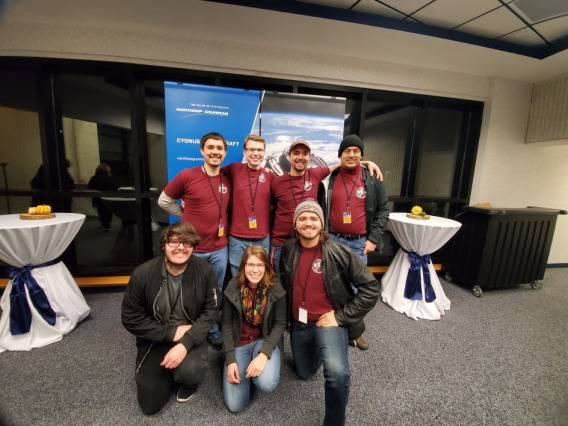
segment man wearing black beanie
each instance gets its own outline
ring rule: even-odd
[[[367,265],[367,254],[374,251],[379,251],[384,246],[382,236],[386,229],[389,212],[387,195],[383,183],[374,176],[370,176],[368,170],[360,165],[364,150],[364,144],[359,136],[353,134],[345,137],[340,144],[338,153],[341,163],[341,167],[331,173],[327,190],[322,184],[318,195],[319,201],[325,213],[324,223],[330,238],[353,249],[362,261]],[[350,332],[349,339],[349,344],[363,350],[368,349],[368,342],[362,334],[354,336]]]

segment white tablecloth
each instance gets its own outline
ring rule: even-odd
[[[411,318],[416,319],[420,318],[434,320],[439,320],[446,310],[450,310],[450,300],[446,297],[431,260],[427,266],[430,273],[430,280],[436,296],[434,302],[426,302],[425,298],[424,277],[422,269],[420,271],[422,291],[422,300],[411,300],[404,297],[404,293],[409,269],[411,265],[408,254],[403,249],[409,252],[414,252],[421,256],[428,255],[440,249],[459,229],[462,224],[453,220],[439,217],[431,216],[429,220],[421,220],[408,218],[405,213],[390,213],[389,218],[389,228],[393,235],[402,247],[395,256],[382,280],[382,300],[398,312],[404,313]]]
[[[88,316],[90,309],[63,261],[50,266],[32,269],[32,275],[45,293],[50,304],[56,315],[56,320],[54,326],[49,325],[36,310],[31,302],[27,287],[26,292],[32,315],[31,329],[28,333],[17,335],[10,334],[10,294],[13,282],[9,281],[0,302],[3,313],[0,319],[0,352],[7,350],[22,351],[43,346],[61,340],[62,336],[73,330],[78,322]],[[62,254],[74,238],[85,220],[85,216],[81,214],[65,213],[56,213],[56,218],[37,220],[21,220],[17,214],[0,216],[0,258],[10,265],[19,268],[28,264],[39,265],[57,258]]]

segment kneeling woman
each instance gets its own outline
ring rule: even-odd
[[[251,381],[261,392],[271,392],[278,384],[280,375],[281,351],[286,320],[286,310],[285,291],[277,279],[266,251],[261,246],[250,246],[244,252],[240,264],[238,276],[229,282],[224,292],[222,318],[222,332],[225,361],[223,387],[224,402],[231,412],[240,412],[249,403]]]

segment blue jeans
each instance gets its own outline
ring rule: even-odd
[[[282,246],[272,243],[270,245],[270,250],[269,255],[273,265],[277,278],[280,279],[280,258]]]
[[[305,324],[297,322],[292,322],[290,332],[290,342],[298,376],[302,379],[308,379],[314,375],[322,364],[325,381],[325,412],[324,425],[343,425],[345,421],[345,412],[349,396],[350,380],[350,373],[348,359],[348,330],[343,327],[316,327],[315,323]]]
[[[364,248],[364,244],[366,240],[366,237],[362,237],[357,240],[351,241],[345,239],[336,235],[329,234],[331,240],[333,240],[352,249],[358,257],[362,260],[365,265],[367,264],[367,255],[362,255]],[[352,285],[352,289],[356,295],[358,293],[358,289]]]
[[[227,268],[228,260],[228,247],[226,246],[221,249],[212,252],[206,253],[197,253],[193,252],[193,256],[194,255],[207,261],[213,268],[217,278],[218,282],[218,297],[219,295],[218,303],[221,304],[221,300],[224,280]],[[217,322],[215,323],[210,331],[210,333],[218,332],[219,331]]]
[[[362,260],[365,265],[367,264],[367,255],[362,255],[364,249],[364,245],[367,239],[366,237],[362,237],[356,240],[351,241],[330,233],[330,239],[340,243],[352,249],[358,257]]]
[[[231,275],[233,278],[237,277],[242,256],[244,251],[249,247],[253,245],[261,246],[269,255],[270,251],[270,237],[268,234],[265,238],[259,239],[246,239],[229,235],[228,238],[229,241],[228,252]]]
[[[271,392],[275,389],[279,382],[280,374],[281,356],[279,348],[275,347],[270,358],[267,362],[264,370],[258,377],[246,379],[246,371],[252,359],[257,356],[264,339],[262,338],[243,346],[235,348],[235,355],[240,377],[240,384],[235,384],[229,383],[227,379],[227,365],[224,366],[223,383],[223,395],[225,404],[230,411],[235,413],[240,411],[248,404],[250,397],[250,386],[251,382],[261,391],[267,393]]]

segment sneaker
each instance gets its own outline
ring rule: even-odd
[[[195,394],[198,387],[198,385],[189,386],[181,385],[178,391],[176,398],[178,402],[183,403],[189,401]]]
[[[349,343],[350,346],[354,346],[360,349],[361,350],[367,350],[369,346],[368,342],[365,337],[362,334],[360,337],[354,340],[350,340]]]
[[[221,336],[219,332],[215,332],[213,333],[209,333],[207,337],[207,340],[212,349],[216,350],[218,351],[222,349],[222,340]]]

